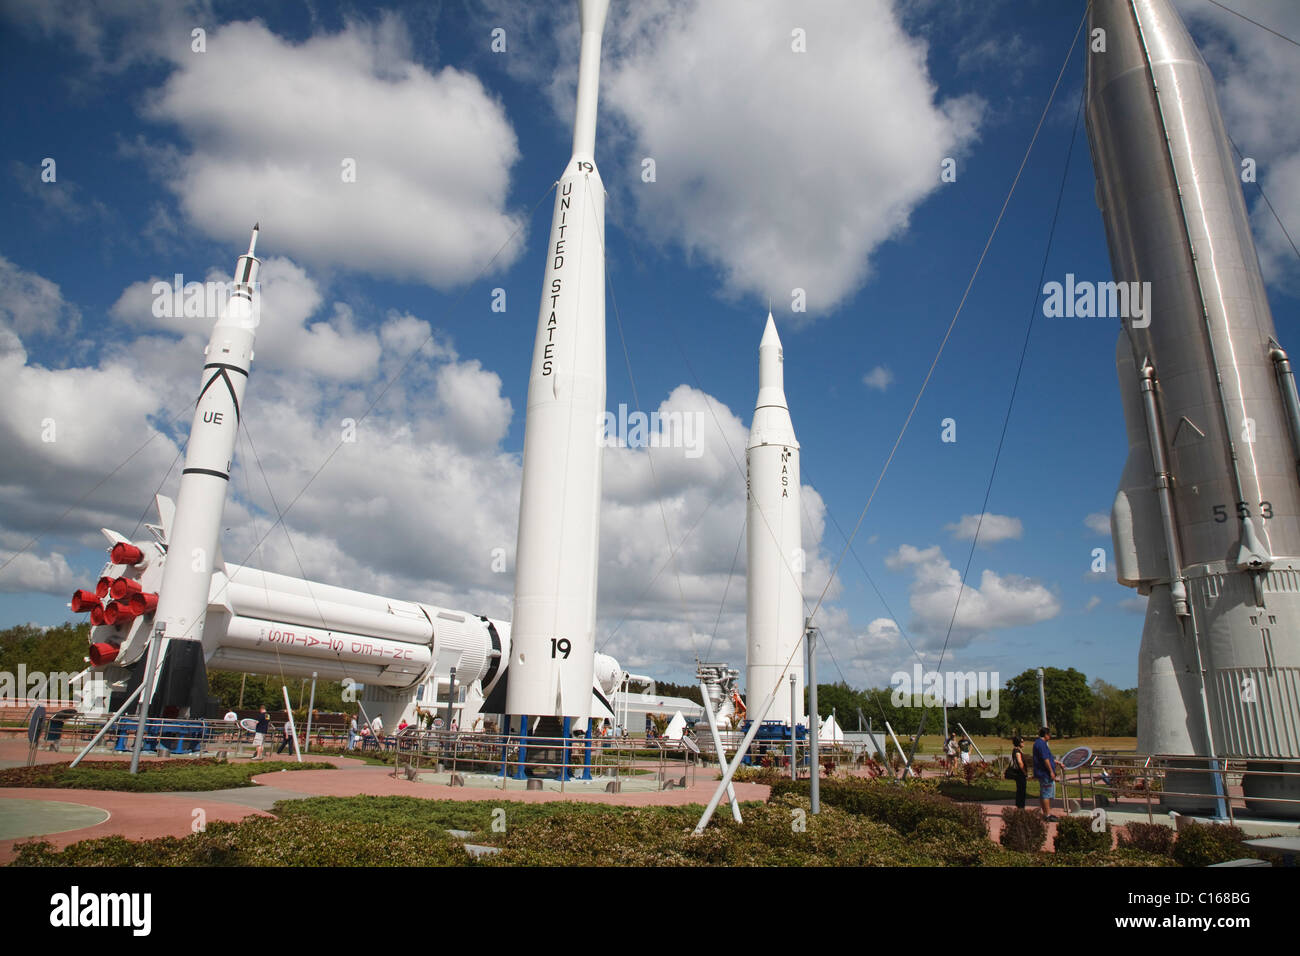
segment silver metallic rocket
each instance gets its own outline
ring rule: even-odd
[[[795,715],[790,713],[789,694],[778,692],[766,718],[794,726],[806,721],[803,697],[803,669],[798,651],[805,629],[802,584],[804,566],[801,533],[800,454],[784,392],[783,349],[770,312],[759,346],[759,390],[746,453],[747,477],[747,659],[746,698],[754,714],[777,686],[794,674],[799,688]]]
[[[1111,514],[1118,581],[1149,595],[1139,663],[1139,751],[1201,757],[1186,765],[1207,768],[1207,758],[1247,758],[1258,772],[1279,770],[1300,756],[1300,488],[1297,474],[1300,428],[1289,365],[1278,345],[1239,180],[1216,98],[1214,79],[1169,0],[1092,0],[1088,32],[1103,31],[1105,50],[1088,54],[1087,125],[1115,281],[1150,283],[1149,307],[1142,323],[1124,322],[1116,357],[1130,450]],[[1247,774],[1244,786],[1253,811],[1300,816],[1300,803],[1288,806],[1259,797],[1300,797],[1300,780]],[[1182,774],[1176,788],[1217,796],[1213,776]],[[1182,810],[1211,806],[1203,797],[1166,800]]]

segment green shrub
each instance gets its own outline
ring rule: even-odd
[[[1178,832],[1172,855],[1181,865],[1189,867],[1201,867],[1243,858],[1256,858],[1256,851],[1244,844],[1245,834],[1239,827],[1222,824],[1202,824],[1188,821]]]
[[[306,816],[283,819],[255,815],[238,822],[214,822],[203,831],[181,838],[169,837],[135,842],[116,836],[78,842],[60,851],[47,842],[20,844],[14,866],[262,866],[318,867],[323,866],[431,866],[468,865],[470,861],[462,846],[445,832],[385,824],[342,822],[326,826]]]
[[[821,803],[886,824],[905,836],[913,833],[924,820],[937,818],[949,820],[976,836],[987,837],[987,826],[980,806],[958,804],[938,794],[933,781],[917,781],[901,786],[890,781],[849,779],[822,782],[820,789]],[[807,797],[809,782],[784,780],[773,784],[768,802],[790,793]]]
[[[826,804],[816,816],[810,813],[807,797],[789,792],[766,803],[743,806],[744,824],[736,824],[723,809],[699,837],[692,832],[702,807],[617,808],[617,813],[602,815],[578,812],[573,804],[549,804],[553,811],[545,817],[510,828],[501,843],[501,854],[481,860],[487,866],[746,866],[951,866],[1001,862],[999,848],[951,820],[926,820],[923,834],[908,839],[886,824]]]
[[[70,761],[0,770],[0,787],[33,787],[87,789],[134,792],[208,791],[231,788],[256,786],[250,778],[275,770],[335,769],[331,763],[315,762],[271,764],[263,763],[231,763],[213,758],[177,758],[165,760],[149,760],[139,764],[139,773],[132,775],[126,760],[88,760],[71,769]]]
[[[1131,848],[1146,853],[1171,857],[1176,835],[1172,827],[1155,823],[1131,823],[1125,825],[1119,836],[1119,847],[1123,849]]]
[[[1106,822],[1104,830],[1097,831],[1093,830],[1093,822],[1089,817],[1070,815],[1061,818],[1058,823],[1053,849],[1058,853],[1085,853],[1110,851],[1112,846],[1112,837],[1110,823]]]
[[[1002,810],[1003,825],[999,838],[1001,845],[1013,851],[1035,853],[1041,850],[1046,841],[1047,829],[1041,813],[1029,810],[1009,807]]]
[[[789,772],[777,768],[758,766],[740,766],[732,777],[732,781],[736,783],[755,783],[769,785],[781,780],[789,780]],[[715,778],[721,781],[722,775],[720,771]]]

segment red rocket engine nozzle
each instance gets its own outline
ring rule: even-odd
[[[128,597],[132,594],[142,592],[142,586],[138,581],[124,577],[118,577],[112,584],[110,590],[110,594],[113,599],[120,601]]]
[[[100,606],[99,598],[95,592],[82,589],[77,589],[73,594],[70,604],[71,610],[75,613],[83,613],[92,612],[94,608]]]
[[[115,564],[133,566],[141,563],[144,559],[144,553],[140,548],[125,542],[119,542],[112,547],[110,554],[110,559]]]
[[[131,595],[127,600],[127,607],[133,617],[153,612],[156,608],[158,603],[158,597],[157,593],[138,592]]]
[[[109,643],[94,643],[90,644],[89,657],[92,665],[97,667],[102,666],[114,660],[119,652],[119,648]]]
[[[130,616],[129,611],[126,605],[115,601],[111,601],[103,609],[104,623],[111,626],[126,621]]]
[[[95,594],[101,599],[109,596],[113,584],[115,579],[109,576],[102,576],[97,583]]]
[[[106,615],[104,607],[98,603],[90,610],[90,619],[92,624],[96,626],[101,626],[106,624]]]

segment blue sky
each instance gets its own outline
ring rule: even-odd
[[[0,622],[66,621],[68,593],[99,575],[103,525],[131,534],[159,486],[172,494],[210,319],[152,319],[152,281],[226,279],[255,219],[262,221],[263,321],[246,407],[260,468],[242,441],[227,516],[226,558],[399,597],[508,617],[513,579],[492,566],[496,548],[513,557],[523,416],[549,211],[548,190],[568,159],[577,50],[576,13],[566,4],[400,4],[374,9],[329,4],[71,5],[0,1],[0,71],[9,107],[0,118],[0,258],[1,383],[0,557],[11,562],[0,573]],[[918,391],[970,277],[1074,35],[1083,3],[629,4],[614,1],[607,32],[596,156],[608,191],[608,407],[693,410],[713,421],[701,460],[657,459],[653,478],[643,449],[610,449],[606,461],[599,645],[632,670],[684,681],[699,654],[744,664],[744,557],[730,575],[744,513],[743,449],[757,386],[757,347],[770,300],[784,341],[787,397],[803,452],[809,605],[816,603]],[[1108,513],[1126,453],[1110,321],[1043,318],[1038,277],[1072,135],[1068,174],[1045,279],[1110,277],[1083,123],[1074,131],[1084,66],[1076,48],[1014,197],[914,418],[818,616],[826,637],[821,677],[879,686],[914,659],[898,628],[930,659],[943,643],[955,579],[970,550],[957,525],[980,512],[1028,321],[1033,333],[991,495],[984,539],[976,548],[949,661],[1010,676],[1032,665],[1070,666],[1133,687],[1144,600],[1114,582],[1109,534],[1088,517]],[[1296,115],[1300,50],[1200,0],[1179,3],[1219,82],[1227,126],[1294,236],[1300,227],[1300,138],[1275,120]],[[1273,222],[1254,218],[1279,337],[1297,348],[1297,263]],[[342,448],[260,548],[274,506],[293,499],[336,444],[340,420],[359,417],[382,394],[355,444]],[[1284,4],[1236,2],[1235,8],[1294,38],[1300,17]],[[156,430],[157,438],[88,496],[87,492]],[[664,524],[675,545],[695,525],[668,571]],[[956,419],[957,442],[940,441],[942,419]],[[943,158],[956,159],[956,181],[940,183]],[[805,289],[807,312],[791,313],[793,288]],[[341,183],[338,168],[355,158],[357,182]],[[1106,549],[1107,572],[1092,573],[1094,548]],[[57,182],[41,182],[44,158],[56,160]],[[806,53],[790,49],[794,29],[805,31]],[[55,421],[57,441],[40,441],[44,420]],[[505,290],[506,311],[492,312],[493,289]]]

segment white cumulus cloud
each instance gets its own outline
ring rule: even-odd
[[[1058,598],[1040,582],[1017,575],[1001,575],[988,568],[983,571],[976,586],[973,581],[962,588],[960,571],[954,568],[938,546],[923,549],[905,543],[885,560],[890,570],[910,572],[909,601],[913,616],[909,630],[922,639],[916,643],[940,644],[953,620],[951,648],[964,646],[978,633],[1042,622],[1059,615],[1061,607]],[[954,607],[958,611],[953,622]]]
[[[940,101],[926,67],[926,44],[905,32],[892,5],[882,0],[834,0],[795,7],[775,0],[712,0],[679,4],[625,5],[608,25],[602,111],[627,129],[639,187],[632,193],[642,227],[656,241],[675,244],[718,267],[725,294],[790,303],[794,288],[806,290],[808,312],[793,314],[798,321],[831,311],[868,281],[875,248],[906,228],[911,211],[938,187],[941,159],[963,153],[975,139],[983,104],[971,96]],[[643,156],[656,160],[656,182],[643,186],[638,180]],[[795,29],[803,32],[807,52],[796,52]],[[855,104],[844,110],[845,95]]]
[[[260,220],[267,245],[306,263],[426,282],[442,289],[471,280],[522,222],[505,208],[510,170],[519,155],[516,137],[502,106],[473,75],[450,67],[431,73],[413,61],[404,21],[390,14],[372,24],[352,22],[337,34],[318,34],[298,43],[279,37],[258,22],[232,22],[209,32],[206,54],[177,56],[171,76],[146,100],[145,117],[178,126],[188,146],[160,168],[186,219],[204,232],[233,243],[245,240],[253,221]],[[507,266],[522,248],[516,241],[496,262]]]
[[[958,540],[973,540],[978,529],[979,543],[986,545],[1009,539],[1020,539],[1023,534],[1023,525],[1020,519],[1009,516],[990,513],[986,513],[982,516],[969,514],[963,515],[959,522],[947,524],[944,529],[948,531]]]

